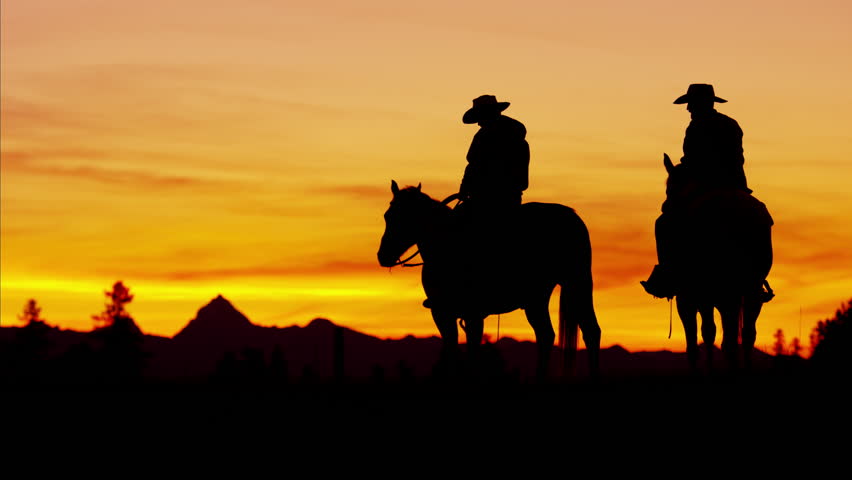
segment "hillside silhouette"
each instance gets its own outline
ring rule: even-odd
[[[269,327],[255,325],[226,298],[218,296],[199,309],[195,317],[172,338],[142,334],[138,341],[120,343],[138,348],[131,355],[117,356],[104,345],[121,332],[79,332],[33,323],[25,327],[0,327],[0,384],[11,404],[5,427],[12,437],[43,431],[63,432],[78,441],[86,437],[137,440],[175,434],[166,441],[215,441],[230,446],[236,440],[280,433],[290,442],[328,442],[366,446],[363,436],[379,434],[381,448],[406,450],[414,442],[428,442],[441,432],[460,432],[444,439],[450,446],[499,445],[508,438],[531,438],[554,432],[571,434],[565,441],[582,445],[590,438],[609,447],[636,448],[636,435],[668,432],[695,433],[699,419],[710,434],[696,440],[710,443],[718,433],[737,432],[735,443],[745,445],[757,437],[787,449],[790,436],[809,434],[814,422],[787,421],[793,413],[819,414],[817,424],[848,425],[847,388],[836,377],[809,375],[803,359],[756,354],[753,372],[747,376],[718,373],[696,376],[688,372],[686,354],[672,351],[631,352],[618,345],[600,350],[601,377],[592,383],[581,376],[572,380],[543,384],[535,382],[536,344],[505,337],[483,346],[487,375],[467,382],[441,382],[433,375],[441,344],[439,337],[381,339],[317,318],[305,326]],[[122,371],[115,359],[143,359],[141,371]],[[130,369],[137,362],[118,363]]]
[[[336,324],[326,318],[315,318],[305,326],[267,327],[254,324],[227,299],[220,295],[200,308],[195,316],[172,338],[139,333],[140,339],[136,346],[142,360],[137,380],[148,383],[199,384],[214,382],[262,382],[268,385],[308,382],[326,383],[331,382],[370,383],[426,380],[432,377],[442,343],[437,336],[382,339]],[[110,382],[95,366],[107,340],[103,329],[82,332],[41,325],[39,332],[33,333],[34,327],[3,327],[0,331],[0,340],[3,350],[2,375],[5,382],[38,382],[64,384]],[[687,374],[687,362],[684,353],[665,350],[658,351],[630,352],[620,345],[601,349],[600,366],[603,376],[610,378],[678,376]],[[530,382],[536,372],[536,343],[504,337],[483,345],[488,371],[492,377],[520,383]],[[758,351],[754,364],[757,371],[770,371],[777,363],[775,357]],[[578,380],[583,378],[585,356],[579,355],[577,369]]]

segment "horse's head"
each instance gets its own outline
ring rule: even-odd
[[[680,203],[689,198],[695,190],[697,186],[695,179],[687,166],[682,163],[674,165],[668,155],[664,153],[664,165],[668,173],[666,185],[666,202],[670,205],[675,205]]]
[[[419,183],[417,187],[410,186],[400,189],[395,180],[391,182],[391,189],[393,196],[389,208],[384,214],[385,224],[385,229],[378,252],[378,260],[380,265],[384,267],[392,267],[398,264],[400,257],[420,240],[423,230],[423,216],[428,205],[436,202],[423,192]]]

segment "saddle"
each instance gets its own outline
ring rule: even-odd
[[[471,309],[482,311],[509,311],[513,308],[504,302],[514,286],[512,280],[520,275],[522,265],[518,254],[523,247],[520,230],[522,217],[520,206],[504,211],[494,210],[488,211],[472,208],[459,204],[454,211],[453,221],[448,233],[452,250],[456,253],[453,256],[452,275],[456,280],[457,288],[452,301],[454,308]],[[436,300],[429,298],[424,301],[423,305],[428,308],[432,308]]]
[[[687,284],[700,290],[722,291],[732,288],[761,288],[760,295],[765,303],[775,296],[765,279],[762,286],[755,285],[751,286],[748,272],[759,272],[762,268],[762,249],[771,249],[771,243],[764,243],[774,222],[765,204],[748,192],[737,189],[709,189],[698,192],[675,209],[669,207],[665,212],[668,236],[663,240],[668,257],[674,257],[665,265],[656,265],[648,279],[640,282],[646,291],[654,297],[671,299]],[[739,271],[747,274],[730,277],[731,272]],[[736,285],[741,280],[746,283]]]
[[[739,230],[757,228],[766,228],[774,225],[774,221],[765,204],[749,193],[739,189],[710,189],[698,194],[684,206],[684,212],[694,218],[702,218],[716,220]]]

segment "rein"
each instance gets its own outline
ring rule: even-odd
[[[669,299],[670,312],[669,321],[669,327],[668,338],[671,339],[672,329],[672,299]]]
[[[410,256],[403,260],[399,260],[391,267],[396,266],[411,267],[424,265],[422,262],[418,263],[407,263],[415,257],[420,254],[419,248]]]
[[[418,266],[422,266],[424,262],[414,263],[407,263],[411,260],[420,254],[420,250],[418,249],[412,254],[403,260],[398,260],[391,268],[394,266],[413,267]],[[454,193],[444,199],[441,203],[443,205],[447,205],[451,202],[460,198],[460,193]],[[462,203],[460,199],[459,204]]]

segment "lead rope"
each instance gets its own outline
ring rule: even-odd
[[[500,338],[500,325],[501,315],[499,314],[498,313],[497,331],[497,340],[501,339]]]
[[[671,338],[672,330],[672,298],[669,298],[670,312],[670,318],[668,338],[670,339]]]
[[[744,317],[744,301],[745,297],[741,295],[738,316],[738,333],[737,340],[739,345],[742,345],[742,332]]]

